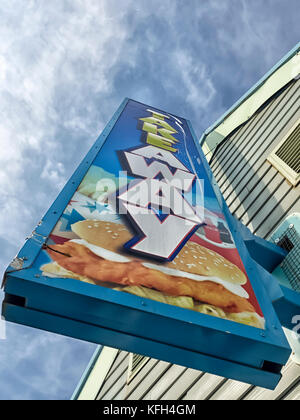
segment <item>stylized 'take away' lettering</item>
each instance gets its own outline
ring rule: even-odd
[[[141,182],[130,185],[128,189],[118,197],[127,213],[131,218],[140,235],[129,242],[124,246],[132,251],[169,260],[174,258],[191,235],[198,227],[203,222],[183,196],[183,192],[189,192],[196,177],[169,151],[152,146],[145,147],[123,152],[131,173],[135,176],[144,178]],[[166,215],[162,219],[159,215],[159,211]]]

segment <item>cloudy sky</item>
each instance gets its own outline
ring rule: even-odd
[[[0,262],[0,276],[50,205],[124,98],[129,97],[161,109],[190,119],[198,136],[219,117],[299,41],[299,0],[50,0],[2,0],[0,6]],[[69,399],[95,349],[95,345],[3,322],[0,328],[0,399]]]

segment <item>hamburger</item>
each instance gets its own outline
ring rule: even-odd
[[[206,314],[239,322],[259,328],[264,328],[264,323],[249,300],[249,296],[242,286],[246,284],[247,278],[239,268],[219,254],[192,241],[187,242],[172,262],[162,263],[153,263],[138,256],[126,254],[122,246],[132,238],[132,234],[125,225],[111,222],[92,220],[86,220],[73,224],[71,227],[78,239],[70,240],[61,245],[55,245],[47,246],[47,251],[53,262],[47,264],[42,267],[44,275],[59,277],[68,277],[77,279],[97,285],[110,287],[128,293],[193,310]]]

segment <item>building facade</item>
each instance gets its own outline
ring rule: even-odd
[[[298,45],[260,81],[212,127],[205,132],[201,140],[201,144],[220,189],[232,214],[259,237],[272,241],[292,252],[292,258],[287,258],[274,274],[279,281],[291,288],[300,292],[300,112],[300,45]],[[238,400],[272,399],[300,400],[300,360],[298,355],[300,343],[292,333],[287,331],[288,338],[295,352],[283,370],[283,378],[274,392],[195,370],[105,347],[97,350],[85,375],[74,395],[74,399],[125,400]]]

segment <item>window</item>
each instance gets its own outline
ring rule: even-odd
[[[273,151],[268,158],[268,161],[294,186],[296,186],[300,180],[300,122],[298,121],[287,134],[279,144]]]
[[[131,381],[142,368],[148,361],[151,358],[144,356],[143,356],[136,354],[130,353],[129,360],[129,366],[128,371],[127,384]]]
[[[272,241],[282,248],[289,252],[286,257],[280,265],[282,270],[286,276],[293,290],[300,292],[300,227],[300,216],[295,215],[294,219],[297,223],[297,219],[299,219],[299,223],[295,224],[291,223],[283,230],[279,234],[275,233],[272,238]]]

